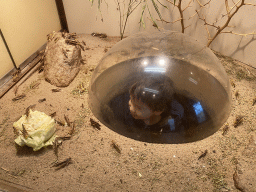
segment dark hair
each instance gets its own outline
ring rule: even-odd
[[[150,77],[146,77],[132,85],[130,92],[131,97],[133,97],[141,101],[147,105],[151,110],[156,111],[161,111],[165,110],[167,106],[171,103],[174,93],[174,89],[171,81],[168,77],[162,76],[155,77],[153,76],[148,76]]]

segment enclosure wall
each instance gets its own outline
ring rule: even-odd
[[[56,6],[55,1],[49,0],[40,1],[22,0],[12,0],[10,1],[0,1],[0,25],[4,36],[17,67],[23,62],[31,55],[39,49],[47,40],[46,35],[53,31],[57,31],[61,29],[60,23]],[[6,53],[6,49],[3,44],[0,37],[0,56],[1,60],[0,67],[1,67],[0,78],[7,72],[14,67],[13,65],[7,57]]]
[[[120,36],[120,14],[118,10],[117,2],[123,2],[121,1],[102,1],[100,9],[101,11],[98,10],[98,1],[94,1],[93,7],[89,0],[77,0],[75,4],[73,0],[63,0],[70,32],[85,33],[89,34],[93,32],[104,33],[110,36]],[[211,0],[210,4],[207,4],[204,9],[200,9],[199,2],[203,5],[210,1],[208,0],[198,0],[200,1],[182,0],[182,9],[188,8],[184,12],[185,33],[195,38],[200,42],[207,45],[208,33],[205,28],[204,22],[198,18],[195,10],[200,10],[200,14],[204,16],[207,20],[207,22],[212,23],[218,20],[217,25],[222,26],[225,22],[227,18],[221,16],[226,14],[225,0]],[[223,33],[216,38],[210,46],[213,50],[218,51],[225,55],[229,56],[256,67],[256,56],[254,53],[256,49],[256,42],[252,34],[245,36]],[[256,23],[256,6],[245,5],[236,13],[228,27],[225,31],[232,31],[239,34],[255,33]],[[181,32],[181,25],[179,21],[173,22],[181,18],[177,8],[166,1],[162,0],[161,3],[168,6],[168,10],[158,4],[159,11],[162,13],[163,18],[170,23],[161,22],[157,22],[160,28],[179,31]],[[125,35],[129,35],[144,30],[158,30],[152,26],[152,22],[146,9],[144,13],[144,21],[146,25],[146,28],[140,27],[139,21],[140,21],[142,10],[142,6],[139,6],[130,16],[128,20]],[[157,14],[152,5],[151,1],[147,1],[152,15],[155,20],[159,19]],[[216,29],[212,27],[208,27],[208,28],[212,38]],[[244,2],[255,4],[255,0],[247,0]],[[232,0],[228,0],[231,9],[233,6]],[[126,8],[129,1],[126,0]],[[191,3],[188,7],[189,1]],[[233,2],[239,2],[237,0]]]
[[[0,62],[1,68],[0,73],[0,77],[4,76],[4,75],[10,71],[13,67],[13,65],[10,57],[5,46],[3,39],[0,36]]]

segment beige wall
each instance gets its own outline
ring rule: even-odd
[[[93,32],[106,33],[111,36],[119,36],[119,14],[116,9],[116,4],[114,0],[107,1],[108,5],[104,2],[106,1],[102,1],[101,9],[101,13],[98,11],[97,0],[94,1],[93,7],[89,1],[90,0],[75,0],[77,1],[69,0],[63,0],[64,6],[65,11],[70,32],[85,33],[89,34]],[[103,19],[103,23],[101,20],[101,15],[102,13]]]
[[[41,1],[35,0],[8,0],[0,1],[0,26],[5,37],[7,43],[12,54],[16,64],[19,65],[27,59],[31,55],[39,49],[47,40],[45,36],[55,30],[56,31],[60,30],[61,28],[57,10],[56,5],[54,0],[45,0]],[[6,74],[6,71],[10,71],[9,59],[2,60],[7,56],[2,50],[4,50],[0,41],[0,58],[1,56],[0,64],[1,70],[0,74],[0,78],[2,77],[2,73]],[[13,65],[11,64],[11,65],[13,69]]]
[[[12,71],[13,65],[11,59],[7,51],[3,41],[1,37],[0,38],[0,67],[1,65],[0,74],[0,78],[10,71],[11,69]]]
[[[97,9],[97,1],[95,0],[95,4],[91,7],[89,0],[63,0],[70,32],[85,33],[89,34],[93,32],[106,33],[110,36],[119,36],[119,13],[116,8],[117,8],[116,1],[114,0],[107,1],[108,5],[103,1],[101,9],[103,18],[103,23],[101,20],[101,15]],[[256,67],[256,54],[254,53],[256,50],[256,41],[254,41],[253,36],[246,36],[246,37],[229,34],[221,34],[212,44],[210,47],[215,50],[219,51],[225,55],[230,56],[255,67]],[[229,26],[236,26],[232,29],[237,33],[247,33],[256,32],[256,6],[244,6],[232,20]],[[196,16],[189,20],[188,19],[191,15],[195,14],[195,9],[199,8],[198,4],[194,1],[185,13],[185,26],[192,25],[184,31],[185,33],[195,38],[202,43],[207,44],[207,33],[204,26],[204,23]],[[142,30],[157,30],[152,25],[148,14],[145,15],[144,20],[146,24],[146,29],[139,28],[139,21],[141,13],[141,9],[137,9],[137,11],[132,14],[128,21],[128,25],[126,31],[126,35],[132,34]],[[212,0],[210,4],[206,9],[201,12],[205,14],[208,21],[215,21],[221,14],[225,13],[224,0]],[[161,7],[159,8],[164,14],[164,18],[169,21],[174,21],[179,18],[179,14],[174,7],[170,5],[168,10]],[[181,31],[180,23],[178,22],[173,24],[159,23],[159,27],[171,30]],[[184,9],[190,0],[183,0]],[[255,0],[246,0],[247,3],[252,3],[256,4]],[[202,4],[207,2],[209,0],[199,0]],[[212,35],[214,31],[213,28],[209,30]],[[224,23],[223,18],[219,23]],[[228,0],[231,6],[232,1]],[[155,13],[153,17],[158,17]],[[152,12],[154,12],[152,6],[151,8]],[[162,3],[167,1],[161,0]],[[233,28],[229,28],[226,30],[230,30]]]

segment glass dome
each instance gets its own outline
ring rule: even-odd
[[[215,133],[225,122],[229,115],[231,107],[231,91],[228,77],[223,67],[218,59],[210,49],[188,36],[184,34],[172,31],[163,31],[161,32],[143,32],[130,36],[119,42],[108,51],[96,67],[91,79],[89,90],[89,105],[94,115],[104,124],[109,128],[122,135],[140,141],[154,143],[187,143],[203,139]]]

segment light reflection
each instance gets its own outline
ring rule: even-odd
[[[148,64],[148,61],[146,60],[145,60],[141,63],[145,66],[149,65]]]
[[[159,62],[160,65],[163,66],[165,65],[165,60],[164,59],[160,59]]]
[[[155,93],[155,94],[159,93],[159,91],[152,89],[148,88],[144,88],[145,91]]]
[[[155,67],[146,67],[144,70],[144,72],[152,72],[161,73],[165,73],[166,71],[166,69],[165,68]]]
[[[205,114],[202,106],[200,102],[198,102],[194,104],[193,107],[197,117],[198,122],[201,123],[206,120]]]
[[[173,131],[175,130],[175,123],[173,117],[172,119],[168,119],[168,123],[172,132]]]
[[[190,77],[189,76],[189,81],[190,81],[195,84],[197,85],[198,83],[196,80]]]

